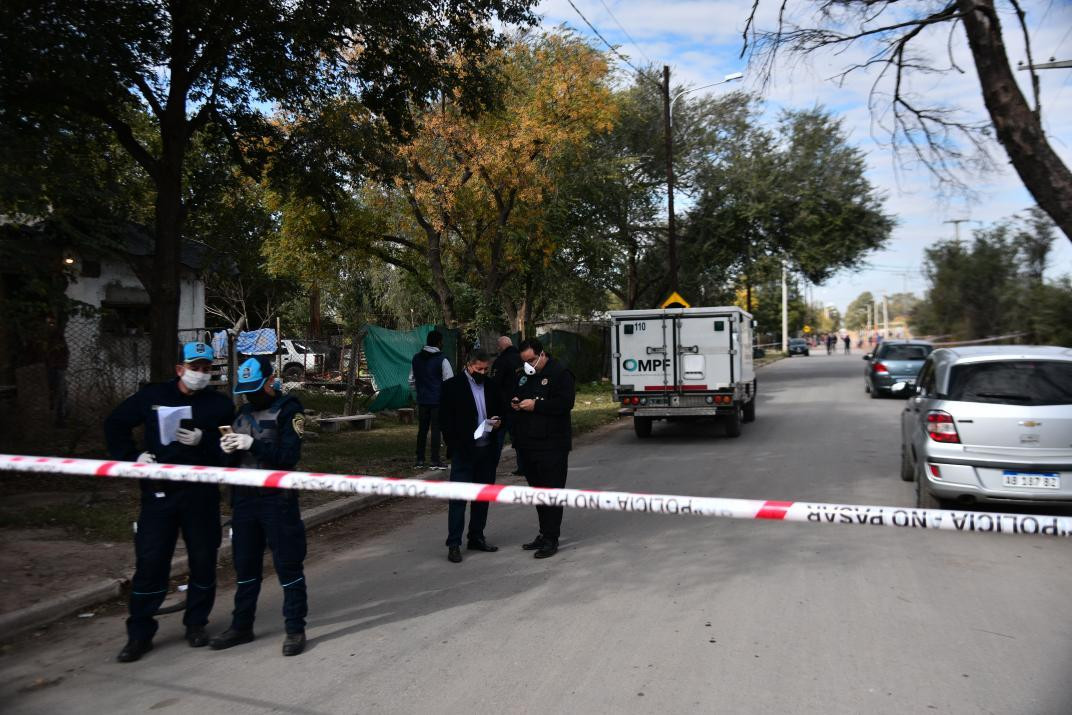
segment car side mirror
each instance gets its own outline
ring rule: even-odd
[[[862,359],[866,361],[868,361],[872,359],[872,353],[868,353],[864,355]]]

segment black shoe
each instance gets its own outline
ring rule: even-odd
[[[469,541],[467,544],[467,549],[470,550],[488,552],[494,552],[498,551],[498,547],[493,545],[488,544],[485,540],[481,540],[477,541]]]
[[[415,463],[414,468],[416,470],[426,470],[426,465],[421,461],[419,461]]]
[[[239,630],[232,628],[228,628],[225,632],[215,638],[211,639],[209,645],[214,650],[222,650],[250,642],[254,640],[254,634],[252,630]]]
[[[556,554],[558,550],[558,540],[545,540],[544,545],[535,552],[534,557],[538,559],[542,559],[550,557]]]
[[[210,640],[204,626],[191,626],[186,628],[185,638],[191,647],[197,648],[207,646]]]
[[[546,541],[541,533],[532,541],[528,543],[523,544],[522,547],[525,550],[536,550],[541,548],[545,545]]]
[[[295,656],[303,652],[306,644],[306,637],[304,631],[297,633],[287,633],[282,648],[282,654],[285,656]]]
[[[447,468],[445,465],[439,462],[436,462],[431,465],[431,469],[434,470],[446,470]]]
[[[137,661],[146,653],[153,649],[152,640],[129,639],[117,657],[117,661],[125,663]]]
[[[462,556],[461,551],[459,546],[452,546],[448,548],[448,560],[453,563],[460,563],[462,560]]]

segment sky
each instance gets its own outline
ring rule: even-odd
[[[921,272],[925,247],[954,235],[955,226],[946,221],[965,219],[959,226],[962,238],[969,238],[971,231],[1008,217],[1034,204],[996,141],[992,153],[1001,168],[995,172],[966,175],[976,197],[971,200],[940,191],[925,168],[900,165],[891,155],[887,137],[867,105],[876,72],[858,72],[839,82],[830,78],[851,63],[865,58],[869,45],[858,45],[836,55],[830,52],[805,59],[783,53],[768,83],[740,57],[742,31],[752,4],[751,0],[572,0],[542,0],[537,8],[546,29],[566,25],[599,47],[605,47],[579,13],[634,66],[670,65],[672,83],[696,87],[717,82],[730,73],[744,72],[743,81],[712,88],[712,94],[740,87],[757,93],[766,101],[768,119],[772,122],[780,108],[809,108],[820,105],[842,119],[850,141],[866,155],[869,181],[886,197],[885,210],[898,222],[886,249],[868,255],[868,268],[854,272],[842,271],[822,285],[810,288],[814,301],[843,310],[864,290],[876,295],[910,291],[921,297],[927,285]],[[967,120],[987,120],[974,67],[962,28],[955,29],[951,42],[947,24],[942,29],[921,33],[915,48],[938,64],[952,60],[965,71],[913,76],[911,88],[921,98],[958,107]],[[1035,63],[1072,59],[1072,0],[1028,0],[1022,2]],[[1043,125],[1052,146],[1068,166],[1072,164],[1072,69],[1039,70]],[[998,2],[1010,64],[1026,61],[1024,38],[1008,3]],[[1049,277],[1072,274],[1072,243],[1058,231],[1047,273]],[[759,27],[773,30],[779,1],[761,0]],[[1030,98],[1030,72],[1017,72],[1022,91]],[[911,7],[939,8],[938,3],[912,0]],[[790,2],[809,13],[812,3]]]

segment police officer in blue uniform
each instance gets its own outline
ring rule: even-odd
[[[221,650],[254,640],[253,626],[262,577],[265,546],[271,550],[275,570],[284,593],[283,612],[286,634],[282,648],[283,656],[299,655],[304,649],[307,600],[303,563],[306,553],[306,537],[296,490],[235,486],[232,490],[232,540],[237,583],[232,623],[229,629],[211,641],[211,648]],[[266,357],[252,357],[239,367],[235,393],[244,395],[246,400],[234,422],[233,433],[220,439],[221,449],[242,467],[293,471],[300,458],[305,419],[302,405],[296,398],[282,394],[270,381],[273,374],[272,361]]]
[[[217,553],[221,538],[219,486],[212,484],[141,480],[141,507],[135,537],[136,567],[132,582],[127,628],[128,640],[116,659],[122,662],[136,661],[153,648],[152,640],[158,627],[154,618],[167,593],[171,561],[180,531],[188,553],[190,573],[184,619],[186,639],[193,648],[209,643],[205,629],[215,598]],[[146,385],[118,406],[105,421],[104,428],[109,456],[116,460],[214,466],[222,466],[225,460],[218,439],[218,426],[231,424],[235,411],[229,398],[208,386],[213,357],[213,348],[199,341],[183,345],[174,380]],[[160,435],[156,407],[190,406],[192,416],[173,435]],[[144,450],[139,450],[132,435],[134,427],[144,426]]]

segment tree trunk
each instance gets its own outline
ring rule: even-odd
[[[992,0],[958,0],[958,5],[979,78],[985,103],[997,135],[1020,178],[1039,206],[1053,219],[1068,239],[1072,242],[1072,174],[1048,143],[1039,118],[1031,109],[1015,81],[1003,41],[1000,23]]]
[[[314,285],[309,292],[309,310],[310,314],[309,333],[309,338],[319,338],[321,335],[321,297],[319,285]]]
[[[181,121],[176,129],[162,128],[162,150],[155,205],[155,243],[150,284],[145,286],[150,296],[151,337],[150,360],[151,379],[164,380],[174,376],[178,350],[178,315],[180,298],[181,242],[184,215],[182,203],[182,178],[184,151],[185,122]]]

